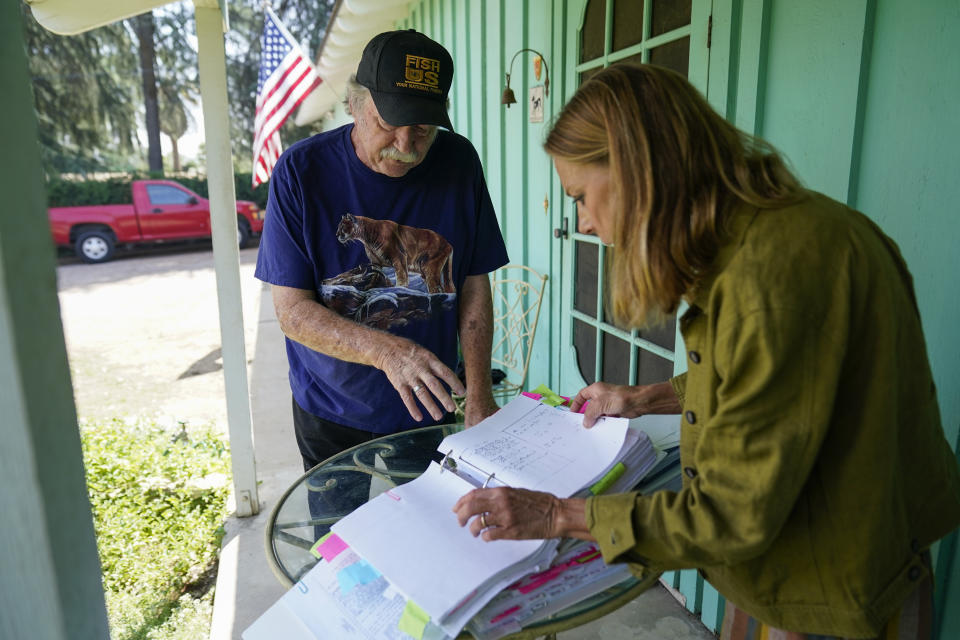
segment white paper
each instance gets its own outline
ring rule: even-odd
[[[539,549],[544,541],[536,540],[487,542],[473,536],[467,527],[460,527],[452,508],[459,498],[475,487],[450,472],[443,472],[437,463],[432,463],[426,472],[418,478],[378,496],[333,526],[332,530],[380,572],[389,577],[396,587],[437,621],[454,608],[479,586],[507,567],[521,562]]]
[[[472,428],[447,436],[438,448],[444,455],[451,452],[460,470],[465,462],[487,473],[495,473],[496,479],[509,486],[549,492],[563,498],[572,496],[598,476],[598,470],[609,468],[624,445],[628,421],[621,418],[602,418],[591,429],[583,428],[581,415],[558,410],[527,397],[519,396],[499,411]]]
[[[630,427],[639,429],[646,432],[655,447],[661,450],[679,446],[681,418],[679,414],[669,414],[665,415],[655,414],[650,414],[629,420]]]
[[[401,631],[398,626],[408,600],[382,575],[368,582],[345,587],[341,580],[340,572],[363,559],[349,547],[336,556],[332,562],[322,559],[292,588],[251,626],[242,635],[243,640],[326,640],[409,640],[409,636]],[[424,638],[445,639],[450,638],[437,626],[431,623],[425,631]]]
[[[598,557],[589,561],[572,565],[555,577],[524,593],[517,588],[504,589],[481,610],[467,625],[467,630],[480,640],[492,640],[520,630],[522,626],[540,620],[590,596],[622,582],[631,576],[626,564],[607,565]],[[554,564],[562,564],[596,546],[591,543],[580,542],[566,552],[557,557]]]

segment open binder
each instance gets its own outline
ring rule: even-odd
[[[581,416],[520,396],[478,426],[447,436],[439,445],[437,458],[419,478],[384,492],[334,525],[330,534],[336,541],[335,552],[321,550],[322,560],[243,636],[259,639],[258,630],[291,617],[310,622],[302,637],[375,638],[443,638],[456,636],[493,598],[527,576],[548,573],[558,556],[559,539],[484,542],[459,525],[451,508],[462,495],[477,487],[506,486],[547,492],[563,497],[630,490],[657,461],[656,451],[644,431],[629,428],[626,418],[602,418],[592,429],[583,429]],[[492,638],[504,627],[498,623],[493,629],[470,629],[474,634]],[[324,616],[300,612],[310,607],[324,609]],[[409,632],[411,623],[420,635]]]
[[[582,427],[582,417],[520,396],[478,426],[447,436],[437,449],[443,456],[443,464],[433,463],[418,479],[389,491],[359,508],[331,528],[344,541],[430,616],[430,620],[454,637],[491,598],[524,575],[546,569],[554,557],[559,540],[483,541],[458,524],[451,508],[461,496],[477,487],[501,485],[547,492],[566,498],[589,491],[619,464],[624,470],[612,485],[617,485],[642,475],[655,461],[654,451],[644,433],[629,429],[626,419],[604,418],[590,430]]]

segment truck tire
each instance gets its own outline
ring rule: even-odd
[[[250,226],[246,219],[242,218],[238,218],[238,230],[237,234],[238,238],[238,245],[241,250],[249,246],[251,238],[251,231]]]
[[[77,256],[86,263],[100,263],[105,262],[111,259],[113,255],[115,247],[115,243],[112,234],[106,231],[98,230],[83,232],[77,239],[75,246]]]

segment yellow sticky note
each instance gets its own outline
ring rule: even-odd
[[[430,620],[430,616],[411,600],[408,600],[405,607],[398,624],[398,629],[414,638],[416,640],[422,640],[425,629]]]
[[[596,495],[603,493],[625,472],[626,468],[622,462],[619,462],[598,481],[590,487],[591,494]]]

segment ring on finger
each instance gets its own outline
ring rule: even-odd
[[[486,512],[485,512],[481,514],[480,518],[481,524],[484,529],[488,528],[489,525],[487,524],[485,516],[486,516]]]
[[[418,384],[412,387],[412,392],[416,394],[422,387],[422,385]]]

